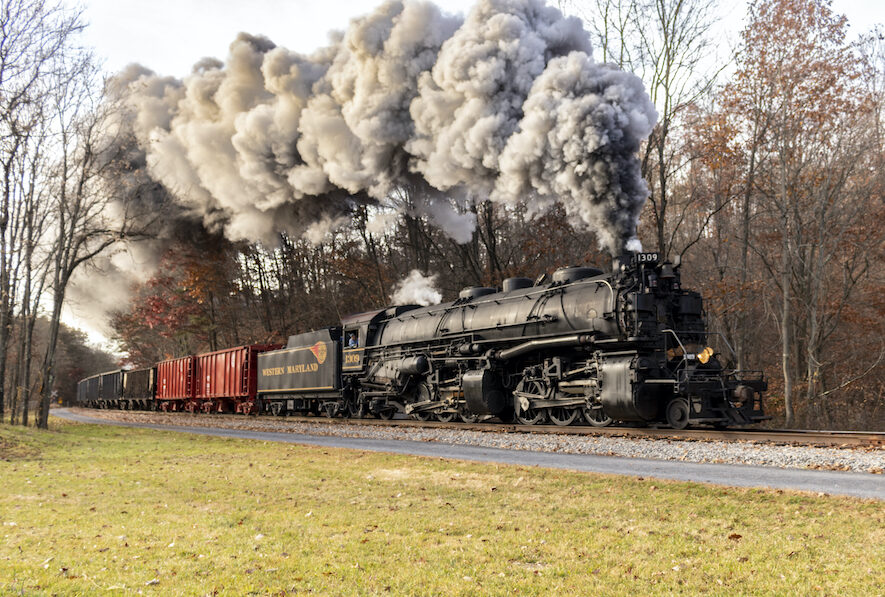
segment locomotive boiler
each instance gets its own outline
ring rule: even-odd
[[[534,281],[527,278],[508,278],[501,289],[478,287],[465,289],[454,302],[426,307],[397,306],[343,318],[341,326],[291,337],[286,349],[258,355],[258,395],[263,408],[274,413],[309,412],[360,417],[370,414],[388,418],[399,412],[421,419],[474,421],[491,417],[528,424],[585,422],[599,427],[613,422],[664,423],[679,429],[695,422],[723,426],[751,424],[765,418],[761,397],[766,385],[761,372],[736,371],[730,362],[730,349],[722,337],[707,333],[700,294],[681,288],[679,265],[661,261],[657,253],[634,253],[617,258],[610,273],[589,267],[567,267]]]

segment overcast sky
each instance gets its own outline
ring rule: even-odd
[[[308,52],[326,44],[328,31],[345,28],[351,18],[371,11],[382,0],[83,0],[88,27],[85,39],[104,60],[109,71],[116,71],[131,62],[138,62],[162,75],[185,76],[195,62],[205,56],[224,58],[230,43],[240,31],[267,36],[278,45],[301,52]],[[863,32],[875,23],[885,23],[885,0],[833,0],[833,11],[848,16],[852,34]],[[740,1],[732,3],[723,2],[725,27],[735,33],[740,30],[745,13],[745,3]],[[436,0],[436,4],[451,13],[465,13],[474,0]]]
[[[382,0],[85,0],[85,18],[91,24],[87,32],[87,40],[105,60],[109,70],[116,71],[131,62],[138,62],[163,75],[185,76],[196,61],[205,56],[224,58],[230,43],[240,31],[266,36],[279,46],[306,53],[327,44],[329,31],[345,29],[351,18],[370,12]],[[436,0],[436,4],[448,12],[465,13],[474,0]]]

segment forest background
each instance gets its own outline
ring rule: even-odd
[[[742,368],[766,370],[770,385],[767,403],[774,425],[885,430],[885,217],[883,110],[885,106],[885,36],[879,27],[848,40],[848,21],[833,13],[827,0],[760,0],[750,3],[748,21],[735,54],[716,61],[718,0],[576,0],[560,4],[564,12],[580,15],[593,39],[596,60],[614,63],[642,78],[659,112],[659,121],[640,151],[642,174],[651,191],[638,227],[645,248],[682,261],[683,282],[704,295],[711,329],[727,336]],[[63,325],[61,313],[77,275],[102,285],[101,258],[155,237],[156,208],[150,213],[118,213],[145,203],[110,200],[163,192],[155,182],[130,175],[136,169],[119,138],[104,146],[108,124],[119,118],[120,107],[106,96],[106,79],[90,50],[79,45],[83,14],[63,3],[41,0],[3,0],[0,21],[0,150],[3,189],[0,226],[0,417],[27,425],[38,403],[37,423],[45,427],[52,398],[71,399],[77,379],[119,365],[145,366],[165,358],[253,342],[284,341],[288,335],[332,324],[345,315],[389,304],[397,286],[413,269],[431,278],[445,301],[466,286],[496,286],[509,276],[534,276],[570,264],[609,265],[610,256],[598,250],[594,232],[578,228],[556,207],[533,219],[525,207],[479,200],[459,208],[477,221],[468,241],[459,243],[443,233],[421,209],[421,189],[399,184],[384,205],[359,206],[348,222],[317,241],[281,234],[275,243],[236,243],[192,226],[164,238],[165,251],[156,275],[129,289],[134,299],[114,312],[110,325],[123,359],[88,346],[84,334]]]

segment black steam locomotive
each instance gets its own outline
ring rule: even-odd
[[[539,279],[511,278],[504,281],[502,290],[480,287],[464,289],[456,301],[428,307],[398,306],[347,317],[336,327],[290,337],[286,348],[257,355],[257,401],[261,410],[275,414],[300,413],[391,418],[398,412],[420,419],[475,421],[492,417],[530,425],[551,422],[560,426],[582,422],[599,427],[617,422],[664,423],[678,429],[697,422],[721,427],[750,424],[765,419],[761,395],[767,388],[761,372],[736,371],[731,361],[733,354],[722,336],[707,333],[700,294],[681,288],[678,263],[661,262],[657,253],[635,253],[615,259],[612,273],[589,267],[567,267]]]

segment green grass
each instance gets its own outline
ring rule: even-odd
[[[809,594],[876,595],[885,591],[885,510],[881,502],[756,490],[746,490],[509,466],[499,466],[132,429],[61,423],[53,419],[54,428],[48,434],[0,425],[0,595],[124,593],[205,595],[281,594],[536,595],[559,594]]]

